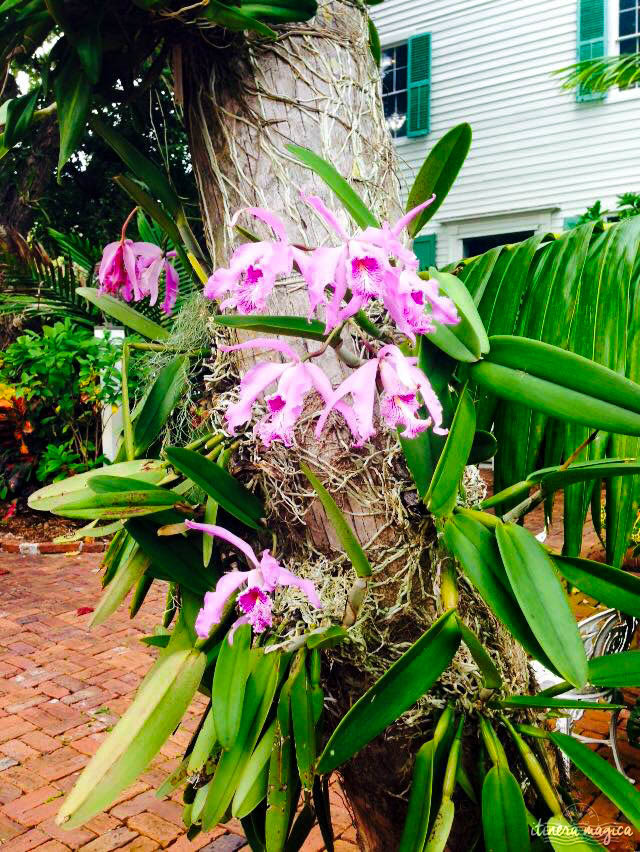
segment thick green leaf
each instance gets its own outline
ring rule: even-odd
[[[126,562],[119,565],[114,577],[105,590],[91,617],[90,627],[99,626],[116,610],[136,583],[142,578],[149,567],[151,559],[135,545]]]
[[[503,398],[537,410],[547,415],[609,432],[640,436],[640,415],[627,409],[527,373],[522,369],[512,369],[485,360],[469,366],[469,377],[480,386]],[[560,361],[557,366],[559,376],[564,374],[565,365]]]
[[[525,805],[521,789],[516,779],[507,767],[496,765],[490,769],[485,778],[482,789],[482,815],[485,846],[488,852],[524,852],[530,848],[530,838]]]
[[[76,56],[70,56],[56,76],[54,83],[60,139],[58,166],[58,180],[64,166],[78,146],[86,126],[91,102],[91,84]]]
[[[500,524],[495,531],[504,567],[514,594],[533,632],[541,646],[565,679],[579,688],[587,683],[587,662],[583,644],[565,592],[557,575],[551,558],[531,533],[522,526]]]
[[[177,625],[170,642],[140,686],[134,700],[82,773],[60,809],[57,821],[69,829],[79,826],[110,805],[118,795],[142,773],[175,729],[192,699],[200,682],[205,666],[205,655],[193,648],[187,630]]]
[[[589,660],[589,682],[595,686],[624,688],[640,686],[640,653],[636,650],[631,650],[594,657]]]
[[[560,572],[570,584],[599,601],[636,617],[640,619],[640,579],[625,571],[602,563],[575,557],[553,556],[554,560]]]
[[[333,732],[319,760],[316,770],[319,774],[329,773],[356,753],[393,722],[431,688],[451,661],[460,643],[460,634],[454,613],[450,611],[439,618],[408,651],[403,654],[350,709]]]
[[[467,156],[471,144],[472,136],[471,126],[466,123],[461,123],[450,130],[437,142],[430,152],[417,175],[408,196],[407,212],[436,194],[433,203],[423,210],[409,226],[408,230],[411,237],[415,237],[435,214],[446,198]]]
[[[208,3],[202,12],[202,16],[219,24],[224,27],[233,31],[238,31],[251,30],[267,38],[277,38],[277,33],[259,20],[245,13],[242,8],[227,5],[217,0],[208,0]]]
[[[457,615],[457,621],[461,634],[462,640],[467,647],[483,676],[483,683],[486,689],[499,689],[502,685],[502,678],[500,673],[493,661],[474,632]]]
[[[228,512],[248,526],[255,529],[262,529],[262,519],[264,515],[264,508],[261,501],[223,468],[196,452],[178,447],[168,447],[165,452],[170,463],[202,489]]]
[[[97,474],[89,478],[87,484],[90,489],[95,493],[104,494],[132,491],[163,491],[166,493],[165,489],[161,488],[154,483],[130,477],[113,476],[108,474]]]
[[[134,453],[136,458],[143,456],[164,427],[173,410],[183,393],[187,378],[187,371],[189,360],[187,356],[177,356],[160,370],[145,400],[141,410],[134,423]]]
[[[114,176],[114,182],[119,186],[133,199],[136,204],[156,222],[177,248],[182,245],[182,236],[175,221],[168,215],[160,204],[135,181],[124,175]]]
[[[429,339],[431,343],[453,359],[465,363],[472,363],[477,362],[480,356],[474,352],[458,338],[452,328],[455,328],[434,321],[435,331],[429,334]]]
[[[561,387],[578,392],[600,401],[640,415],[640,386],[612,370],[584,357],[536,340],[505,335],[497,335],[490,338],[491,349],[485,360],[490,363],[515,370],[522,371]]]
[[[240,819],[248,815],[266,798],[268,781],[269,765],[275,734],[276,720],[274,719],[263,735],[251,757],[239,782],[232,803],[232,815]]]
[[[482,430],[476,430],[474,435],[471,449],[467,463],[471,465],[476,465],[488,461],[496,455],[498,449],[498,445],[494,436],[489,432]]]
[[[546,473],[546,469],[535,472],[526,478],[531,484],[539,482],[543,491],[547,493],[561,489],[571,484],[591,480],[604,479],[615,476],[632,476],[640,474],[640,460],[631,458],[605,458],[576,463],[563,470],[557,467]]]
[[[459,278],[447,272],[440,272],[434,267],[430,267],[429,272],[430,277],[436,280],[440,289],[453,301],[458,309],[460,320],[457,325],[451,327],[452,333],[478,358],[483,354],[488,353],[490,346],[488,336],[473,299],[466,286]]]
[[[581,829],[578,825],[571,823],[561,815],[557,815],[550,818],[547,823],[545,835],[548,839],[555,852],[592,852],[603,851],[604,847]]]
[[[4,133],[2,137],[2,145],[7,148],[11,148],[24,137],[28,131],[32,121],[36,105],[40,92],[39,87],[7,102],[6,115],[4,126]]]
[[[359,577],[369,577],[372,572],[370,564],[362,548],[353,531],[336,503],[317,477],[306,464],[301,463],[300,468],[311,484],[321,502],[339,540]]]
[[[90,126],[115,152],[126,165],[137,179],[145,184],[149,190],[166,208],[174,219],[180,213],[182,205],[178,196],[164,173],[114,128],[110,126],[96,116],[92,116],[90,120]]]
[[[369,16],[367,23],[368,23],[369,39],[369,46],[376,66],[380,67],[381,57],[381,45],[378,31],[372,19]]]
[[[459,561],[465,574],[497,617],[509,630],[529,654],[543,662],[549,668],[556,670],[535,637],[514,596],[504,571],[495,535],[480,523],[466,516],[456,514],[445,526],[444,541]]]
[[[549,737],[555,745],[563,751],[580,771],[585,775],[617,806],[636,829],[640,830],[640,794],[630,782],[606,760],[573,737],[557,732],[551,732]]]
[[[292,680],[290,693],[291,713],[296,758],[300,779],[305,790],[312,790],[314,774],[314,764],[316,757],[316,741],[311,694],[311,687],[305,661],[305,655],[302,650],[292,668],[291,676]]]
[[[325,339],[324,324],[316,320],[308,320],[304,317],[288,316],[273,316],[227,315],[213,317],[215,324],[226,327],[244,329],[258,332],[299,337],[321,341]]]
[[[435,749],[434,740],[428,740],[418,751],[415,758],[408,809],[403,831],[398,848],[398,852],[414,852],[423,848],[426,839],[430,818],[434,765],[434,757]]]
[[[292,144],[288,144],[285,148],[298,160],[317,174],[334,193],[359,227],[364,228],[369,226],[378,227],[379,223],[360,197],[332,165],[307,148]]]
[[[219,823],[230,805],[262,731],[264,724],[271,709],[273,700],[278,684],[281,659],[277,653],[265,654],[259,651],[255,656],[255,662],[247,683],[239,733],[232,748],[223,752],[218,762],[214,776],[210,784],[205,804],[202,813],[202,826],[205,831]]]
[[[249,676],[252,629],[250,625],[244,623],[235,631],[232,644],[227,638],[223,641],[214,671],[212,690],[212,699],[213,719],[218,740],[224,749],[230,749],[235,743],[240,727],[247,680]]]
[[[511,695],[497,703],[502,707],[523,707],[573,709],[619,710],[624,708],[625,705],[614,704],[603,702],[592,702],[575,699],[556,698],[539,695],[530,696],[528,695]]]
[[[160,341],[168,338],[169,332],[161,326],[140,313],[121,300],[104,293],[99,293],[98,289],[87,287],[76,288],[76,293],[95,305],[103,312],[134,331],[153,341]]]
[[[95,469],[68,478],[44,487],[30,495],[28,502],[30,508],[40,511],[49,511],[61,503],[67,502],[74,493],[82,492],[87,486],[89,479],[96,477],[99,473],[99,469]],[[130,477],[152,483],[157,483],[166,475],[159,460],[143,459],[108,466],[100,469],[112,476]]]
[[[131,491],[96,493],[87,488],[87,494],[81,495],[76,492],[72,493],[67,500],[61,500],[49,510],[54,514],[64,517],[84,519],[119,519],[135,517],[160,512],[176,503],[179,499],[178,495],[164,489],[156,488],[149,490],[144,487],[137,491]]]
[[[438,461],[425,501],[430,512],[437,517],[449,515],[455,506],[464,469],[467,463],[473,440],[476,420],[474,403],[466,387],[461,392],[455,415],[443,450]]]
[[[126,530],[152,560],[151,572],[159,579],[178,583],[185,589],[191,590],[195,594],[200,596],[214,587],[219,575],[217,570],[210,568],[205,572],[202,565],[201,552],[194,544],[194,539],[181,536],[172,536],[170,548],[165,539],[157,535],[158,523],[147,518],[137,518],[127,521]]]

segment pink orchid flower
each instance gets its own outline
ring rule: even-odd
[[[437,282],[433,279],[423,280],[413,270],[405,269],[397,277],[386,282],[382,292],[382,300],[397,329],[415,342],[415,335],[435,332],[434,320],[446,325],[454,325],[460,321],[455,304],[447,297],[440,295]]]
[[[126,302],[137,301],[148,295],[152,306],[157,302],[159,275],[164,270],[165,278],[165,298],[162,308],[165,313],[170,313],[175,303],[178,292],[179,278],[174,267],[168,262],[167,258],[176,256],[176,252],[169,252],[165,254],[159,246],[152,243],[131,240],[126,238],[126,230],[137,208],[134,208],[123,225],[120,240],[109,244],[104,248],[98,274],[100,292],[123,298]]]
[[[208,637],[213,627],[221,622],[225,611],[232,597],[244,586],[244,590],[236,597],[236,603],[242,614],[236,619],[228,634],[230,645],[236,629],[243,624],[250,624],[255,633],[261,633],[272,625],[272,595],[278,586],[292,586],[301,590],[314,607],[321,609],[322,605],[313,583],[298,576],[283,568],[267,549],[263,551],[260,561],[248,543],[222,527],[186,520],[185,525],[190,529],[197,530],[222,539],[240,550],[253,568],[248,571],[229,571],[217,581],[215,591],[205,593],[203,606],[196,619],[195,628],[197,635],[203,639]]]
[[[220,346],[221,351],[231,351],[251,349],[260,349],[279,352],[291,359],[286,363],[260,362],[250,369],[243,377],[240,383],[240,396],[238,401],[229,406],[225,414],[229,433],[233,435],[238,427],[250,421],[254,404],[261,395],[265,395],[267,410],[265,417],[254,426],[254,432],[266,447],[273,441],[280,441],[287,447],[292,446],[295,424],[303,411],[305,399],[308,393],[316,391],[327,404],[332,395],[332,387],[324,372],[314,364],[302,361],[297,353],[286,343],[272,338],[256,338],[233,346]],[[353,421],[348,406],[338,406],[346,420]],[[276,381],[276,393],[268,398],[265,394],[266,389]]]
[[[351,238],[336,217],[324,204],[318,196],[302,196],[305,200],[343,240],[343,245],[335,248],[323,248],[321,254],[312,253],[311,258],[302,258],[296,253],[296,260],[310,291],[310,302],[320,303],[319,293],[328,285],[333,286],[334,294],[327,306],[326,318],[327,332],[357,312],[370,300],[375,298],[382,299],[384,293],[394,286],[401,270],[405,266],[416,272],[419,264],[414,254],[403,246],[399,236],[404,228],[426,207],[434,200],[433,196],[404,215],[392,226],[385,222],[382,227],[368,227]],[[348,290],[352,295],[347,305],[342,306]]]
[[[380,399],[380,415],[390,428],[403,427],[402,436],[412,438],[431,427],[436,434],[447,435],[447,430],[442,428],[442,407],[426,376],[417,366],[417,358],[405,356],[396,345],[387,345],[381,348],[376,358],[371,359],[357,369],[336,389],[319,418],[316,429],[316,437],[320,437],[330,412],[337,407],[345,396],[351,395],[350,417],[347,422],[355,439],[355,446],[360,447],[375,434],[374,411],[377,377],[383,390]],[[423,404],[431,415],[426,419],[421,419],[416,415]]]
[[[138,265],[140,284],[139,286],[141,297],[149,296],[149,304],[153,306],[157,303],[159,292],[159,280],[161,273],[164,273],[165,281],[165,297],[161,308],[166,315],[171,314],[178,295],[179,283],[178,273],[168,259],[176,256],[176,251],[170,251],[165,254],[159,246],[153,246],[154,251],[148,250],[138,257]]]
[[[243,244],[234,251],[228,268],[216,269],[205,284],[204,295],[210,299],[219,299],[225,292],[230,294],[221,304],[222,309],[230,307],[237,309],[241,314],[251,314],[265,310],[267,300],[274,287],[278,276],[291,274],[293,266],[293,250],[288,241],[284,224],[276,215],[263,208],[250,207],[245,210],[270,226],[278,239],[274,241],[263,241]],[[241,210],[232,218],[232,226],[236,222]]]

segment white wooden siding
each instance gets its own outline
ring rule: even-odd
[[[462,237],[519,230],[522,225],[558,229],[565,218],[582,212],[599,198],[607,208],[615,205],[618,193],[640,190],[640,90],[610,95],[605,101],[577,103],[573,92],[563,91],[554,71],[575,62],[577,0],[388,0],[369,8],[385,47],[421,32],[432,32],[431,132],[426,137],[396,142],[405,193],[429,150],[446,131],[463,120],[471,124],[474,136],[470,154],[451,193],[427,232],[438,233],[438,265],[459,257]],[[609,50],[615,50],[617,0],[609,0]]]

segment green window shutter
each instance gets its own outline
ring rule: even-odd
[[[408,38],[408,80],[407,137],[413,137],[421,136],[430,132],[431,67],[431,33],[425,33]]]
[[[581,217],[579,216],[573,216],[571,217],[566,217],[563,221],[563,230],[569,230],[575,228],[579,224]]]
[[[420,271],[426,270],[431,266],[436,266],[436,240],[437,238],[435,234],[418,236],[414,241],[413,246],[413,250],[420,263]]]
[[[580,62],[585,60],[596,59],[606,55],[606,0],[578,0],[577,41],[577,59]],[[578,87],[575,95],[578,102],[594,101],[601,100],[606,97],[605,93],[592,93]]]

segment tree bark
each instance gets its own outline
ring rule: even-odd
[[[306,146],[328,160],[349,180],[379,218],[394,220],[401,209],[393,146],[383,118],[378,73],[369,51],[366,13],[359,2],[326,0],[311,23],[287,27],[275,43],[254,39],[211,45],[190,44],[184,52],[184,80],[188,129],[209,249],[217,267],[226,263],[236,240],[230,225],[231,215],[244,206],[265,206],[289,222],[291,240],[313,246],[331,242],[323,225],[299,199],[299,191],[318,194],[336,211],[340,206],[314,174],[300,167],[284,149],[287,141]],[[236,467],[247,479],[263,487],[271,529],[277,533],[279,555],[297,571],[318,581],[326,606],[323,615],[340,622],[353,576],[324,513],[298,469],[301,459],[311,464],[349,517],[373,567],[374,575],[350,644],[334,649],[325,675],[329,728],[396,658],[424,632],[438,614],[439,564],[444,557],[437,544],[434,523],[418,501],[395,436],[381,433],[362,450],[354,451],[339,417],[333,414],[321,442],[314,440],[312,417],[303,418],[291,450],[274,444],[266,451],[247,440]],[[477,687],[476,667],[463,647],[434,691],[342,769],[343,786],[355,815],[362,849],[388,851],[396,848],[403,823],[413,755],[432,729],[432,715],[454,697],[465,707]],[[459,611],[482,638],[514,690],[525,690],[530,680],[525,655],[463,581]],[[272,314],[307,315],[307,303],[301,283],[293,278],[277,287],[269,305]],[[331,351],[318,360],[335,383],[350,371]],[[215,409],[233,395],[233,380],[214,385]],[[310,624],[314,616],[297,604],[281,614]],[[344,211],[338,215],[347,229],[354,230]],[[252,359],[244,357],[235,364],[242,371]],[[305,350],[317,348],[317,343],[301,342]],[[358,341],[349,338],[346,345],[358,350]],[[467,836],[459,848],[469,848]]]

